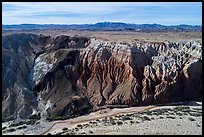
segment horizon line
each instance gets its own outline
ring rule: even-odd
[[[202,24],[195,24],[197,25],[193,24],[182,24],[184,23],[180,24],[172,25],[167,25],[158,23],[135,23],[121,22],[116,22],[106,21],[102,21],[104,22],[89,23],[82,23],[80,24],[76,23],[70,24],[64,23],[66,24],[60,23],[28,23],[14,24],[2,24],[2,26],[5,25],[94,25],[100,23],[121,23],[125,24],[138,25],[145,25],[145,24],[149,25],[153,25],[155,24],[155,25],[170,26],[178,26],[182,25],[195,26],[202,26]]]

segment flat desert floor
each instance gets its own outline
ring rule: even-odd
[[[146,135],[144,134],[151,135],[202,135],[202,106],[188,105],[181,105],[179,106],[160,106],[136,107],[121,109],[111,109],[113,110],[108,109],[93,113],[89,115],[74,119],[65,121],[63,123],[59,122],[55,122],[54,126],[49,130],[42,134],[59,134],[63,135],[80,134],[89,134],[96,135],[100,134],[111,135]]]
[[[74,30],[24,30],[16,30],[14,31],[8,31],[2,32],[2,35],[7,35],[15,33],[24,33],[41,34],[51,36],[65,35],[72,36],[81,36],[85,37],[94,38],[116,42],[126,42],[131,43],[136,40],[144,41],[157,42],[161,42],[168,41],[172,42],[187,41],[194,40],[198,41],[202,41],[202,32],[140,32],[120,31],[90,31],[86,30],[82,31]]]
[[[66,120],[62,120],[50,122],[46,122],[42,121],[25,129],[15,128],[19,130],[12,132],[3,132],[3,134],[12,135],[32,134],[45,135],[49,134],[54,135],[116,135],[202,135],[202,102],[189,102],[191,103],[180,105],[176,105],[154,106],[147,106],[126,108],[122,108],[104,109],[82,116]]]

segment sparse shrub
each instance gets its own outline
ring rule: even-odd
[[[122,125],[123,123],[124,122],[118,121],[117,120],[117,125]]]
[[[147,115],[151,115],[153,113],[151,111],[147,110],[146,113]]]
[[[109,117],[109,120],[113,119],[113,117]]]
[[[27,125],[32,125],[37,121],[33,120],[30,120],[24,123]]]
[[[128,116],[123,116],[122,119],[123,121],[128,120],[132,120],[132,118]]]
[[[130,116],[129,117],[133,116],[133,114],[126,114],[126,116]]]
[[[41,118],[40,113],[38,115],[36,114],[28,116],[28,119],[37,120],[39,120]]]
[[[152,120],[148,118],[150,117],[144,116],[142,117],[141,117],[143,121],[147,120],[148,121]]]
[[[63,120],[65,118],[62,116],[58,116],[54,115],[49,118],[52,120]]]
[[[79,128],[75,127],[75,131],[79,131]]]
[[[161,116],[158,118],[163,119],[163,117]]]
[[[66,130],[64,131],[60,132],[63,134],[67,132]]]
[[[90,130],[88,131],[90,134],[95,133],[93,131]]]
[[[182,116],[182,113],[176,113],[176,115],[181,116]]]
[[[71,135],[70,132],[68,132],[64,135]]]
[[[174,109],[168,108],[164,108],[163,111],[165,112],[172,111]]]
[[[167,116],[167,118],[175,119],[175,117],[171,116]]]
[[[178,106],[174,108],[174,109],[178,111],[189,112],[190,111],[190,107],[188,106]]]
[[[185,115],[188,115],[188,113],[186,112],[182,113]]]
[[[113,126],[114,125],[116,124],[115,120],[111,119],[110,118],[110,122]]]
[[[100,120],[98,119],[95,121],[100,122]]]
[[[23,124],[23,122],[18,122],[20,123],[14,123],[8,126],[9,127],[15,127]]]
[[[197,112],[196,116],[199,116],[197,117],[202,116],[202,112]]]
[[[80,124],[77,125],[78,128],[82,128],[83,126]]]
[[[83,127],[88,127],[90,125],[88,124],[83,124]]]
[[[56,135],[63,135],[61,134],[63,133],[60,132],[56,133]]]
[[[153,112],[152,115],[157,115],[157,113],[155,112]]]
[[[5,131],[9,132],[13,132],[17,130],[13,128],[8,129]]]
[[[75,132],[73,131],[69,132],[68,132],[64,135],[75,135]]]
[[[191,121],[195,121],[196,120],[191,117],[189,117],[190,122]]]
[[[49,135],[53,135],[50,133],[46,134]]]
[[[180,106],[178,106],[173,109],[177,111],[182,111],[184,109]]]
[[[105,123],[108,121],[107,117],[106,117],[101,120]]]
[[[86,134],[85,132],[83,132],[79,134],[83,135],[87,135]]]
[[[182,110],[182,112],[190,113],[188,112],[190,112],[190,108],[189,110]]]
[[[144,115],[146,113],[142,112],[137,113],[140,115]]]
[[[134,113],[133,115],[134,117],[138,117],[139,114],[138,113]]]
[[[190,109],[190,107],[188,106],[184,106],[181,108],[186,109]]]
[[[119,116],[118,120],[122,120],[121,116],[120,118]]]
[[[197,127],[200,127],[199,123],[198,125],[197,123]]]
[[[109,124],[105,123],[102,125],[106,126]]]
[[[118,115],[114,116],[117,117],[121,117]]]
[[[130,123],[133,124],[135,122],[131,120]]]
[[[65,131],[69,129],[68,128],[65,127],[61,130]]]
[[[202,109],[200,108],[191,108],[198,111],[202,111]]]
[[[24,129],[28,127],[24,125],[24,126],[17,127],[17,129]]]
[[[197,117],[202,116],[202,113],[189,113],[190,116],[194,116]]]
[[[161,109],[156,109],[158,110],[153,110],[152,113],[153,114],[158,116],[159,115],[163,114],[165,112]]]

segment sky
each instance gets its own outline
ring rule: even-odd
[[[6,25],[15,24],[93,24],[99,22],[119,22],[139,24],[151,24],[155,23],[165,25],[178,25],[182,24],[195,25],[202,25],[202,2],[2,2],[2,24]]]

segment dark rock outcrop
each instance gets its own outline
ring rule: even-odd
[[[36,52],[43,50],[44,46],[47,42],[48,37],[44,37],[36,35],[30,34],[12,34],[14,35],[3,36],[2,39],[2,95],[2,119],[5,120],[13,119],[17,117],[17,116],[22,117],[20,118],[27,117],[37,106],[37,101],[36,101],[32,91],[33,83],[32,76],[34,57]]]

